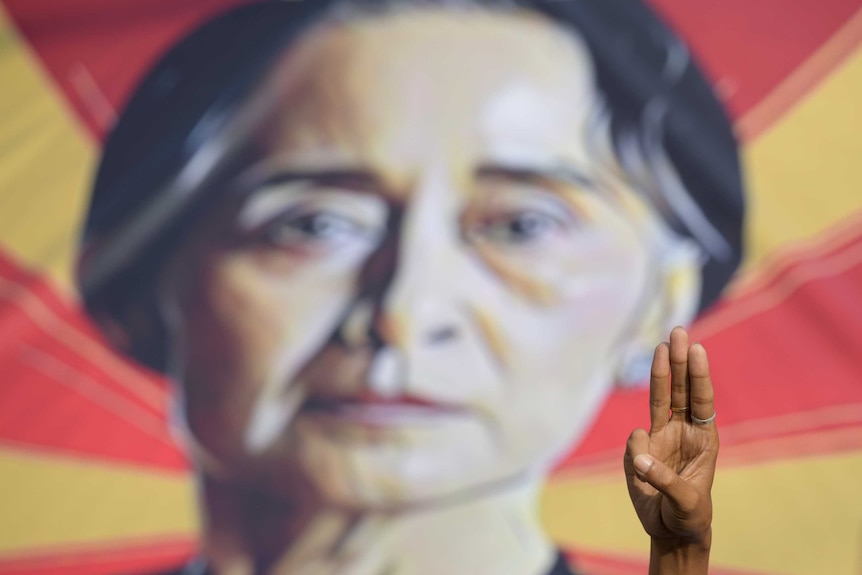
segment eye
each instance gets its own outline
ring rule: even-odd
[[[541,241],[558,232],[564,228],[565,222],[550,214],[534,210],[527,210],[517,212],[500,214],[486,219],[472,232],[479,235],[484,239],[499,243],[522,245]]]
[[[263,237],[270,244],[277,247],[340,245],[349,241],[367,238],[370,232],[358,223],[345,216],[327,211],[315,211],[300,213],[289,213],[275,220],[266,226],[263,231]]]

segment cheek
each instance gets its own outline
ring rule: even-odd
[[[497,310],[488,310],[484,315],[499,318],[499,331],[506,334],[512,342],[505,347],[515,355],[525,358],[542,358],[536,364],[547,365],[552,356],[559,359],[553,365],[587,362],[626,334],[640,313],[639,308],[646,306],[653,274],[650,268],[651,255],[632,234],[621,237],[596,235],[592,237],[581,237],[575,242],[560,242],[536,253],[528,254],[521,260],[508,262],[506,273],[498,275],[508,290],[505,299],[496,303]],[[528,280],[531,284],[530,291],[518,288]]]
[[[561,255],[563,272],[553,289],[558,295],[558,302],[564,317],[568,319],[566,328],[571,332],[587,335],[598,344],[607,344],[608,340],[619,338],[637,316],[639,307],[647,305],[646,299],[651,281],[650,253],[632,236],[606,241],[596,241],[590,249],[580,250],[572,249]]]
[[[499,330],[507,339],[509,384],[503,387],[497,411],[514,444],[529,444],[544,452],[542,445],[573,441],[588,425],[611,386],[617,350],[634,329],[649,290],[651,274],[649,253],[633,241],[597,242],[584,249],[566,246],[534,259],[530,275],[549,296],[543,301],[532,300],[520,292],[509,292],[508,301],[497,310],[487,314],[499,319]]]
[[[238,449],[240,440],[262,401],[278,404],[304,363],[319,350],[330,336],[340,314],[350,297],[352,282],[346,277],[329,274],[301,273],[263,269],[252,259],[238,256],[220,258],[216,263],[198,270],[180,292],[178,299],[178,379],[182,385],[189,424],[200,438],[223,437]]]
[[[177,336],[173,351],[176,355],[175,377],[181,384],[185,414],[188,426],[199,442],[213,455],[222,460],[231,460],[244,450],[242,437],[258,397],[264,388],[271,362],[289,326],[290,317],[273,292],[252,281],[253,277],[248,271],[228,264],[196,270],[177,298]]]
[[[250,382],[261,379],[254,372],[263,368],[262,358],[272,354],[289,326],[290,314],[275,292],[256,282],[247,270],[226,265],[197,274],[179,300],[182,361],[180,378],[186,383],[206,381],[211,389],[216,388],[228,381]]]

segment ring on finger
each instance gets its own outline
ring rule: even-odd
[[[672,407],[670,408],[673,413],[684,413],[690,410],[688,406],[683,406],[685,407]]]
[[[706,425],[712,422],[716,419],[716,411],[709,417],[705,419],[700,419],[691,414],[691,418],[693,422],[699,425]]]

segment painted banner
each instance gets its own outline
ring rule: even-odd
[[[626,437],[634,427],[649,425],[647,377],[653,348],[676,325],[686,325],[711,354],[721,446],[715,485],[711,572],[720,575],[848,575],[862,573],[862,106],[862,3],[858,0],[362,0],[3,0],[0,4],[0,574],[203,573],[209,560],[255,556],[258,564],[235,563],[236,573],[390,573],[627,575],[646,572],[650,543],[631,508],[621,464]]]

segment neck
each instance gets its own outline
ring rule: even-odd
[[[202,493],[205,504],[203,554],[212,571],[219,575],[286,574],[306,571],[334,575],[345,573],[382,574],[425,574],[474,575],[478,573],[494,573],[500,575],[539,575],[549,569],[554,559],[554,550],[544,534],[536,512],[539,481],[522,479],[476,496],[406,511],[349,511],[322,502],[311,489],[297,489],[292,500],[204,480]]]

